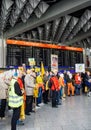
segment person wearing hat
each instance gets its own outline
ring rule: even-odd
[[[63,73],[59,73],[59,80],[60,92],[60,96],[63,101],[64,99],[65,91],[65,87],[64,74]]]
[[[20,89],[20,87],[15,73],[13,72],[12,76],[13,74],[13,76],[11,80],[8,92],[9,93],[8,100],[8,106],[12,108],[10,109],[13,109],[13,113],[11,121],[11,130],[16,130],[17,121],[19,120],[21,107],[23,103],[23,95],[24,91]]]
[[[72,96],[74,96],[75,86],[74,88],[72,81],[73,81],[72,77],[73,78],[71,73],[69,72],[71,71],[67,71],[67,92],[68,96],[71,96],[71,92],[72,92]]]
[[[25,107],[26,95],[24,85],[22,80],[23,72],[22,70],[19,70],[18,75],[18,80],[17,78],[21,91],[23,90],[24,91],[23,98],[23,103],[21,107],[20,116],[19,120],[17,121],[17,125],[24,125],[25,115]]]

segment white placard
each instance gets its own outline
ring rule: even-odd
[[[75,72],[85,72],[85,64],[75,64]]]
[[[31,66],[35,65],[35,58],[28,58],[29,65]]]

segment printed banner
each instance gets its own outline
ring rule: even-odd
[[[53,55],[52,53],[51,58],[51,70],[55,70],[54,69],[58,70],[58,55]]]

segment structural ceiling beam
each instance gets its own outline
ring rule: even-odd
[[[91,28],[90,30],[84,33],[81,33],[72,39],[67,42],[63,43],[67,45],[72,45],[74,43],[79,42],[84,39],[86,39],[86,38],[91,36]]]
[[[59,2],[50,7],[44,15],[40,18],[38,18],[34,16],[29,19],[26,23],[21,23],[17,24],[17,25],[6,32],[4,33],[4,37],[7,38],[14,37],[16,35],[20,34],[24,32],[32,29],[46,23],[47,22],[51,21],[59,17],[69,14],[78,10],[86,7],[91,5],[91,0],[63,0]]]

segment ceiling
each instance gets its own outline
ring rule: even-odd
[[[5,37],[6,38],[16,39],[20,40],[33,41],[44,42],[56,44],[61,45],[65,45],[81,47],[91,47],[91,0],[42,0],[0,0],[0,35]]]

